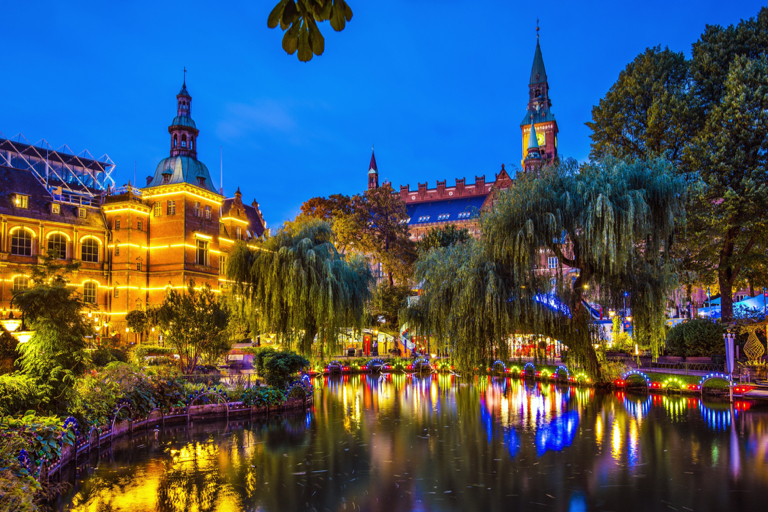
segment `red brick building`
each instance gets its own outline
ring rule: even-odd
[[[161,160],[141,190],[130,184],[116,189],[111,175],[114,165],[110,160],[71,156],[66,152],[0,138],[0,307],[3,319],[15,313],[10,302],[14,291],[28,286],[29,266],[39,262],[42,254],[52,249],[63,260],[81,261],[80,272],[70,277],[71,286],[81,288],[84,299],[98,308],[90,314],[102,334],[126,334],[125,315],[132,310],[162,303],[168,288],[183,289],[192,280],[198,287],[206,284],[218,292],[223,281],[227,255],[237,240],[249,241],[261,236],[267,228],[257,203],[244,204],[239,188],[233,197],[227,198],[215,188],[207,167],[197,159],[198,130],[191,116],[191,98],[185,84],[177,96],[176,115],[168,128],[170,156]]]

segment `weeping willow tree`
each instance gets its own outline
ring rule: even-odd
[[[424,283],[420,303],[402,312],[420,333],[430,333],[453,348],[459,367],[473,367],[492,355],[505,357],[510,336],[516,334],[537,334],[558,338],[597,380],[602,376],[593,343],[596,338],[586,300],[617,306],[628,291],[637,333],[645,338],[655,355],[664,340],[664,313],[667,295],[676,283],[676,265],[669,255],[674,233],[684,217],[684,184],[672,176],[670,164],[662,160],[627,162],[610,160],[580,166],[572,160],[542,170],[539,175],[521,175],[511,189],[501,194],[493,209],[482,218],[483,240],[469,244],[434,250],[422,255],[416,266],[416,281]],[[537,268],[545,262],[547,253],[557,257],[555,273]]]
[[[365,305],[370,298],[371,272],[366,259],[358,256],[346,257],[338,252],[333,242],[333,235],[330,224],[316,219],[287,224],[274,235],[258,243],[254,249],[241,243],[237,245],[230,257],[227,267],[227,277],[234,282],[233,293],[249,303],[253,326],[258,326],[259,332],[275,332],[279,342],[310,356],[312,352],[312,343],[316,336],[327,354],[339,349],[339,333],[349,328],[360,330],[366,317]]]

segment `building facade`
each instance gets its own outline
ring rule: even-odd
[[[42,256],[51,251],[61,260],[81,262],[80,271],[70,277],[70,285],[79,288],[85,301],[95,306],[90,313],[101,335],[116,335],[133,340],[136,336],[126,330],[125,315],[131,311],[162,303],[169,288],[183,289],[192,281],[197,287],[207,285],[218,293],[223,287],[227,256],[237,241],[251,242],[265,233],[266,225],[256,202],[244,205],[239,187],[231,199],[215,188],[207,167],[197,159],[198,130],[191,116],[191,97],[184,83],[176,99],[176,115],[168,128],[169,156],[161,160],[143,188],[130,184],[116,188],[111,175],[114,165],[107,157],[99,159],[71,155],[66,151],[0,138],[0,307],[2,318],[18,315],[11,302],[14,291],[29,287],[30,266],[39,264]]]

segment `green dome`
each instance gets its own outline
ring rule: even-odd
[[[148,188],[167,184],[187,183],[207,190],[216,193],[218,193],[213,184],[209,171],[205,165],[196,159],[189,156],[172,156],[161,160],[156,169],[153,178],[147,186]],[[164,183],[164,175],[171,174],[168,182]],[[203,178],[204,182],[201,184],[198,178]]]
[[[177,126],[190,127],[196,129],[195,123],[191,117],[187,116],[176,116],[173,120],[170,127]]]

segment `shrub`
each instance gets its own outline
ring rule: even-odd
[[[140,345],[133,349],[131,356],[134,362],[138,364],[144,364],[144,358],[151,355],[156,356],[168,356],[173,357],[177,352],[175,348],[162,346]]]
[[[91,359],[95,367],[102,367],[112,362],[116,361],[125,363],[128,362],[128,355],[123,351],[116,348],[104,347],[100,347],[91,353]]]
[[[18,342],[4,327],[0,326],[0,374],[10,373],[14,371],[14,364],[18,356],[17,348]]]
[[[668,331],[666,341],[666,354],[678,356],[711,356],[723,353],[725,348],[723,338],[724,328],[720,324],[704,319],[694,319],[687,322],[679,324]]]
[[[276,406],[281,404],[286,401],[285,391],[271,387],[252,387],[244,390],[241,398],[243,405],[250,407],[251,406],[261,407],[266,406]]]
[[[0,375],[0,415],[16,415],[37,408],[41,401],[38,395],[38,390],[34,380],[22,374],[17,373],[13,374]]]
[[[291,377],[305,368],[309,367],[310,363],[306,358],[293,352],[284,352],[276,352],[266,359],[264,365],[263,376],[266,382],[271,386],[284,388],[291,379]]]

